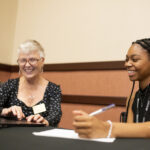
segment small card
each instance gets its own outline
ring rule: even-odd
[[[42,104],[36,105],[32,107],[33,109],[34,114],[38,114],[42,112],[45,112],[46,110],[45,104],[43,102]]]

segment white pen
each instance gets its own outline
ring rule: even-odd
[[[89,116],[93,116],[101,113],[111,108],[115,107],[115,104],[111,104],[107,106],[96,111],[89,114]]]

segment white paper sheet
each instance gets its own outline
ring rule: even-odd
[[[110,143],[115,141],[115,138],[107,138],[91,139],[86,139],[78,137],[78,134],[73,131],[75,130],[60,129],[50,129],[52,130],[48,130],[39,132],[33,132],[34,135],[39,136],[53,137],[64,138],[72,139],[85,140],[93,141],[104,142],[108,142]]]

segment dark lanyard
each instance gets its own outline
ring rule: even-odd
[[[137,99],[137,107],[136,105],[137,109],[136,118],[136,123],[140,122],[139,121],[139,117],[140,111],[139,112],[140,106],[140,101],[141,99],[142,100],[141,98],[140,100],[140,95],[141,94],[137,94],[139,95]],[[148,96],[148,101],[147,101],[144,113],[142,120],[142,122],[145,122],[146,119],[146,115],[149,109],[150,105],[150,96]],[[149,86],[145,94],[145,97],[143,98],[143,101],[144,101],[146,97],[149,90]],[[144,106],[143,105],[143,107],[144,107]]]

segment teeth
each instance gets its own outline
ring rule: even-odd
[[[128,71],[128,73],[134,73],[136,71]]]
[[[134,76],[136,74],[135,71],[131,70],[128,70],[128,75],[130,76]]]
[[[29,73],[33,71],[33,69],[31,70],[25,70],[25,72]]]

